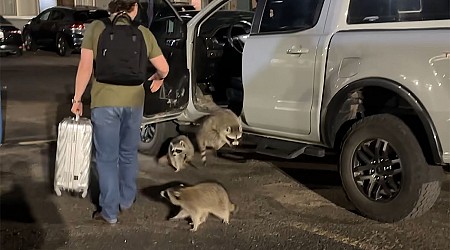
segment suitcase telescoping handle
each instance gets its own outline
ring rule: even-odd
[[[80,118],[80,115],[78,114],[76,114],[75,119],[76,122],[78,122]]]

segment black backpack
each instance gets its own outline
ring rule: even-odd
[[[138,24],[132,21],[130,17],[125,13],[118,13],[111,22],[110,18],[101,19],[106,27],[99,37],[96,56],[94,66],[94,74],[97,81],[104,83],[118,85],[126,85],[130,86],[142,84],[146,79],[146,72],[148,61],[146,44],[142,33],[138,28]],[[115,25],[120,18],[125,18],[131,25]]]

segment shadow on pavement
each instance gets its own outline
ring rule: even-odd
[[[189,185],[189,184],[185,182],[175,181],[173,182],[167,183],[162,185],[152,186],[150,186],[141,190],[142,193],[151,200],[154,201],[163,203],[167,205],[170,211],[166,219],[168,219],[174,216],[179,212],[180,208],[171,204],[168,200],[160,195],[161,191],[162,191],[168,188],[180,185],[180,184]]]
[[[15,183],[11,191],[1,195],[0,199],[1,223],[1,249],[37,249],[41,248],[44,242],[45,232],[33,216],[31,207],[25,199],[25,193],[22,187]]]
[[[98,173],[95,161],[91,161],[91,167],[89,179],[89,196],[91,200],[91,203],[96,207],[95,211],[100,211],[101,209],[99,202],[100,191]]]
[[[9,192],[3,193],[0,197],[1,229],[1,249],[56,249],[65,245],[68,239],[68,234],[65,229],[63,221],[60,216],[57,208],[50,199],[48,190],[44,184],[26,180],[21,180],[13,184]],[[57,225],[56,231],[46,225]]]
[[[303,155],[291,160],[286,160],[268,156],[255,154],[247,154],[242,153],[238,154],[233,154],[219,155],[222,157],[233,161],[242,162],[251,159],[270,162],[280,170],[285,175],[299,183],[338,206],[346,209],[352,212],[356,212],[355,209],[351,203],[346,197],[345,193],[342,187],[340,176],[337,168],[338,160],[338,156],[331,153],[328,153],[325,157],[321,158]]]
[[[29,205],[25,199],[26,195],[22,187],[16,183],[15,183],[11,189],[11,191],[0,196],[0,211],[2,224],[6,222],[11,222],[28,223],[32,224],[36,223],[36,221],[31,213],[31,209]]]

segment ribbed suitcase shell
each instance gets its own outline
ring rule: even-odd
[[[69,117],[64,119],[59,123],[58,128],[57,148],[56,155],[55,168],[54,189],[57,195],[61,197],[61,190],[65,190],[79,192],[83,192],[81,197],[86,198],[89,185],[89,177],[91,161],[92,141],[92,125],[90,119],[81,117],[82,118],[77,119]]]

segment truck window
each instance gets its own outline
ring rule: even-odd
[[[350,0],[347,23],[350,24],[373,23],[394,22],[419,21],[434,20],[450,19],[450,0],[400,0],[396,1],[386,0],[380,0],[376,1],[370,0]]]
[[[264,10],[259,32],[261,33],[291,32],[305,30],[315,26],[319,18],[324,0],[304,0],[300,1],[296,0],[268,0]]]
[[[398,6],[398,12],[401,13],[416,12],[420,12],[422,9],[422,0],[398,0],[397,4]]]

